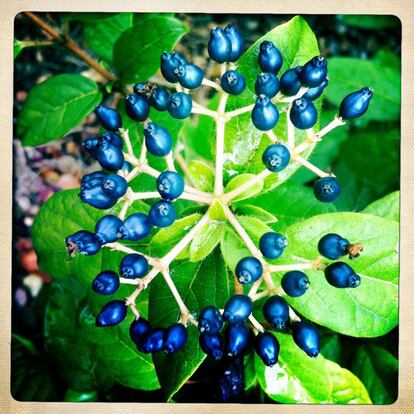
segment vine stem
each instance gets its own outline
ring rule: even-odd
[[[168,170],[171,171],[176,171],[176,169],[174,163],[172,152],[170,151],[165,157],[165,162],[166,160]]]
[[[127,152],[130,156],[134,156],[133,148],[131,142],[128,129],[120,128],[119,131],[125,143],[127,148]]]
[[[290,103],[300,98],[307,92],[309,88],[305,87],[301,87],[295,96],[287,97],[283,98],[276,96],[276,100],[279,102],[286,103]]]
[[[326,173],[326,172],[320,169],[310,162],[299,155],[295,154],[293,158],[296,162],[298,162],[311,171],[320,177],[335,176],[332,174]]]
[[[212,87],[212,88],[218,90],[216,91],[221,91],[221,87],[217,83],[205,78],[202,81],[202,85]]]
[[[312,269],[316,268],[314,262],[309,262],[307,263],[288,264],[284,265],[269,265],[269,268],[271,272],[278,272],[296,270],[303,270]]]
[[[276,143],[276,142],[280,141],[275,134],[273,130],[270,130],[265,132],[269,138],[272,142],[272,143]]]
[[[35,14],[31,12],[24,12],[24,14],[40,27],[48,34],[53,38],[61,42],[70,50],[74,53],[80,58],[104,77],[110,81],[114,81],[117,79],[115,75],[107,70],[102,66],[83,50],[79,46],[74,40],[68,37],[63,34],[58,30],[54,28],[44,21]]]
[[[259,323],[255,317],[251,314],[249,317],[249,320],[253,326],[256,331],[263,333],[264,331],[264,327]]]
[[[239,108],[235,110],[227,112],[226,113],[225,115],[227,120],[228,120],[236,116],[238,116],[244,113],[249,112],[254,108],[255,104],[251,104],[244,107]]]
[[[131,206],[132,202],[129,197],[128,197],[124,203],[120,212],[118,216],[120,218],[118,219],[124,220],[129,207]]]
[[[212,202],[212,198],[195,194],[184,192],[183,192],[179,198],[189,200],[204,204],[211,204]],[[160,198],[160,194],[157,192],[132,192],[130,196],[129,197],[130,200],[134,201],[138,200],[155,199]]]
[[[194,102],[193,104],[193,107],[191,113],[195,114],[199,114],[208,116],[214,118],[212,119],[216,119],[217,118],[217,114],[216,112],[204,107],[200,106],[194,106]]]
[[[155,266],[158,262],[158,260],[150,256],[144,254],[136,250],[122,244],[123,243],[116,242],[112,242],[114,243],[108,243],[103,246],[112,250],[116,250],[124,253],[131,254],[139,254],[145,257],[151,266]],[[133,279],[124,279],[132,282],[129,284],[137,284],[137,281]]]

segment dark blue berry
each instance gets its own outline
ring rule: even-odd
[[[230,41],[231,45],[231,51],[229,61],[234,62],[238,60],[242,54],[243,53],[244,45],[244,41],[240,33],[236,28],[236,27],[231,24],[229,24],[224,30],[224,32],[227,37]]]
[[[120,266],[120,272],[121,276],[125,278],[132,279],[140,278],[146,274],[148,270],[148,262],[146,258],[140,254],[134,253],[133,254],[129,254],[124,257],[121,261]]]
[[[123,148],[123,141],[121,137],[117,134],[111,131],[107,131],[101,135],[100,139],[110,142],[113,145],[121,149]]]
[[[327,63],[326,59],[322,56],[316,56],[305,64],[300,72],[299,77],[302,84],[307,87],[311,88],[319,86],[326,78],[327,74]]]
[[[185,88],[192,89],[196,88],[200,86],[204,77],[204,73],[202,69],[196,65],[188,63],[189,64],[178,66],[174,71],[174,72],[179,83]]]
[[[86,203],[96,208],[104,210],[112,207],[117,203],[117,199],[109,196],[104,190],[101,183],[93,186],[87,186],[87,188],[81,188],[79,195],[81,200]]]
[[[246,85],[246,81],[244,77],[241,73],[236,70],[227,70],[221,77],[221,85],[224,91],[232,95],[238,95],[242,93],[245,89]]]
[[[263,314],[266,320],[271,324],[273,328],[280,330],[284,330],[289,319],[289,307],[285,299],[280,296],[270,296],[266,301],[263,306]]]
[[[319,334],[315,326],[308,322],[304,321],[292,323],[292,330],[293,338],[297,346],[303,350],[307,355],[311,357],[315,357],[319,354],[320,350],[320,341]]]
[[[101,139],[97,145],[96,154],[96,158],[102,167],[106,169],[111,171],[115,171],[119,170],[122,166],[124,162],[124,156],[121,148],[117,146],[106,140]]]
[[[250,331],[245,322],[237,325],[230,325],[226,328],[225,335],[226,333],[227,351],[227,355],[230,357],[235,357],[241,355],[247,348],[249,344],[250,340]]]
[[[95,110],[95,113],[100,124],[106,129],[110,131],[116,131],[122,127],[122,118],[119,112],[113,108],[102,106],[104,105],[98,105]]]
[[[224,350],[223,352],[224,344],[223,339],[220,333],[214,333],[202,332],[199,338],[199,343],[202,351],[215,360],[220,360],[223,356]]]
[[[145,125],[144,130],[145,144],[147,149],[152,155],[159,156],[164,156],[168,154],[171,150],[173,143],[171,136],[168,131],[168,130],[152,122],[150,122]]]
[[[307,276],[303,272],[299,271],[290,271],[285,273],[281,280],[281,284],[283,289],[287,295],[293,297],[297,297],[303,295],[309,287],[309,280]]]
[[[335,260],[342,256],[343,256],[349,253],[350,242],[346,239],[337,234],[333,233],[330,233],[325,235],[319,240],[318,245],[318,250],[321,255],[329,259]]]
[[[275,259],[281,256],[285,248],[288,244],[286,238],[282,235],[278,233],[274,232],[269,232],[262,235],[259,241],[259,248],[262,254],[267,258],[271,259]]]
[[[96,293],[104,295],[111,295],[115,293],[118,289],[120,285],[119,277],[115,272],[111,271],[101,271],[95,278],[92,283],[92,288]]]
[[[98,144],[101,138],[99,137],[90,137],[86,139],[85,139],[82,144],[83,149],[88,153],[94,158],[96,158],[96,153]]]
[[[137,346],[141,352],[142,347],[146,340],[148,335],[151,330],[151,326],[149,322],[142,317],[138,317],[140,318],[134,320],[131,324],[129,333],[131,338]]]
[[[233,295],[229,299],[225,305],[223,315],[223,319],[232,324],[237,324],[246,321],[252,312],[253,308],[252,302],[251,298],[245,295]]]
[[[275,335],[268,331],[261,332],[255,337],[254,346],[255,350],[257,354],[262,360],[265,365],[271,367],[275,365],[278,361],[279,350],[280,348],[279,343]]]
[[[165,333],[163,349],[167,354],[172,353],[178,351],[184,347],[188,339],[188,333],[186,327],[181,323],[175,323],[168,328]]]
[[[337,288],[355,288],[359,286],[361,282],[360,276],[356,274],[352,268],[347,264],[343,262],[335,262],[328,265],[325,269],[325,276],[328,283]]]
[[[136,121],[143,122],[148,118],[150,110],[150,105],[147,96],[143,94],[135,94],[133,93],[126,96],[125,105],[126,112],[128,116],[132,119]]]
[[[81,189],[87,189],[92,188],[97,185],[102,185],[103,179],[108,175],[106,172],[102,171],[96,171],[89,174],[83,176],[80,183]]]
[[[299,75],[302,69],[302,66],[298,66],[298,67],[287,70],[280,78],[280,90],[283,95],[288,96],[292,96],[296,95],[302,86],[299,77]]]
[[[328,79],[325,79],[321,84],[315,87],[311,88],[310,87],[304,95],[302,96],[309,101],[313,101],[320,97],[322,94],[324,90],[328,85]]]
[[[290,153],[288,149],[285,145],[281,144],[273,144],[267,147],[262,156],[263,163],[269,171],[274,172],[279,172],[286,168],[290,161]]]
[[[238,281],[242,284],[250,284],[256,281],[262,276],[263,272],[263,267],[261,263],[257,258],[253,257],[246,257],[241,259],[236,266],[235,271]]]
[[[206,306],[200,313],[198,320],[198,327],[201,333],[205,332],[211,334],[216,333],[220,331],[223,325],[223,319],[221,314],[219,310],[214,306]]]
[[[292,103],[292,106],[290,112],[290,119],[294,126],[299,129],[307,129],[311,128],[315,125],[317,121],[318,115],[316,108],[312,102],[307,100],[304,97],[297,99]]]
[[[226,368],[222,376],[219,381],[217,394],[215,399],[221,402],[240,402],[240,398],[243,397],[244,390],[245,384],[244,369],[243,365],[242,358],[237,358],[230,363]]]
[[[118,232],[120,227],[123,223],[121,219],[114,215],[107,215],[98,220],[95,227],[95,235],[98,241],[102,245],[114,242],[118,240]]]
[[[272,103],[268,97],[264,95],[260,95],[257,99],[253,108],[252,113],[252,121],[256,128],[262,131],[269,131],[275,127],[279,119],[279,113],[277,107]]]
[[[149,88],[151,85],[151,83],[138,83],[134,85],[133,89],[134,93],[138,95],[139,94],[144,94],[148,92]]]
[[[122,322],[125,318],[127,314],[127,307],[125,302],[120,300],[115,300],[106,304],[102,309],[96,318],[96,325],[100,327],[113,326],[118,324]]]
[[[168,102],[167,109],[170,115],[175,118],[179,119],[183,119],[188,117],[191,113],[192,107],[192,101],[191,96],[183,92],[176,92],[171,95]]]
[[[259,74],[254,84],[256,95],[265,95],[270,99],[274,97],[279,92],[280,88],[280,82],[276,75],[272,73],[266,72],[268,73],[263,73]]]
[[[212,29],[210,34],[210,38],[208,44],[208,52],[210,57],[217,62],[222,63],[227,62],[225,61],[230,61],[232,52],[232,46],[230,40],[222,29],[217,27]]]
[[[100,250],[101,246],[94,233],[89,232],[87,231],[81,230],[65,238],[66,247],[68,252],[71,257],[77,252],[83,255],[94,255]]]
[[[163,199],[172,200],[180,197],[184,190],[184,180],[182,176],[178,173],[173,171],[165,171],[158,176],[156,183],[157,189]]]
[[[164,346],[165,334],[165,329],[161,328],[154,328],[148,333],[147,337],[141,347],[142,352],[147,353],[154,353],[158,352],[162,350]]]
[[[125,161],[122,167],[122,174],[123,172],[124,176],[127,176],[132,170],[132,165],[127,161]]]
[[[346,96],[342,101],[340,105],[339,111],[339,115],[342,119],[347,120],[353,119],[361,116],[367,111],[368,107],[373,95],[373,89],[365,87],[360,90],[352,93]]]
[[[166,111],[170,95],[168,91],[164,88],[156,87],[153,91],[149,99],[150,104],[157,110],[160,111]]]
[[[280,52],[274,44],[270,41],[263,41],[260,45],[259,53],[258,58],[259,65],[263,72],[270,72],[276,74],[281,69],[283,62],[283,58]]]
[[[104,190],[111,198],[115,198],[117,199],[125,195],[128,188],[128,183],[125,178],[120,175],[115,174],[111,174],[107,176],[107,177],[103,179],[102,186]]]
[[[160,227],[167,227],[171,225],[176,220],[177,214],[176,210],[174,206],[171,202],[165,200],[161,200],[152,205],[149,212],[149,219],[151,223],[155,226]]]
[[[340,194],[340,186],[338,181],[335,177],[330,176],[324,177],[319,179],[315,182],[313,191],[315,196],[319,201],[326,202],[331,202],[335,200]]]
[[[184,65],[188,63],[184,57],[180,54],[176,52],[164,52],[161,56],[160,68],[163,76],[168,81],[173,83],[177,82],[177,77],[175,72],[174,72],[177,67],[181,65]]]
[[[125,220],[118,230],[118,237],[125,240],[137,241],[146,237],[150,234],[152,227],[151,223],[148,216],[142,213],[134,213],[125,219]]]

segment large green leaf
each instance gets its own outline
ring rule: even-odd
[[[191,312],[195,315],[205,306],[212,305],[223,307],[231,293],[230,279],[218,249],[203,261],[198,263],[184,262],[177,262],[171,268],[171,276],[183,300]],[[162,353],[154,354],[153,359],[161,386],[168,401],[176,393],[201,364],[205,357],[199,346],[198,341],[199,332],[192,324],[188,329],[189,336],[188,341],[183,349],[175,353],[168,355]],[[167,327],[179,319],[179,310],[169,289],[160,275],[151,283],[149,303],[149,318],[153,326]]]
[[[399,190],[389,194],[380,199],[375,201],[366,207],[362,212],[368,214],[377,215],[381,217],[387,218],[391,220],[399,221],[400,211],[400,194]]]
[[[321,354],[316,358],[310,358],[299,348],[295,344],[291,336],[286,334],[276,333],[280,345],[279,362],[272,368],[265,366],[256,355],[255,363],[256,371],[260,385],[266,394],[275,401],[283,403],[323,403],[346,404],[367,404],[372,403],[364,386],[358,378],[349,371],[326,359]]]
[[[391,404],[395,402],[397,398],[398,380],[398,361],[394,356],[384,349],[376,345],[364,345],[359,348],[352,362],[352,371],[359,377],[366,387],[374,404]]]
[[[328,233],[337,233],[354,243],[361,243],[365,249],[360,257],[352,261],[346,258],[341,259],[349,264],[361,278],[361,284],[356,288],[339,289],[332,286],[326,281],[323,272],[306,270],[311,285],[305,294],[296,298],[286,297],[290,305],[307,318],[333,330],[350,336],[363,337],[373,337],[383,335],[398,324],[398,276],[399,272],[398,253],[399,232],[397,222],[375,216],[352,213],[335,213],[317,216],[291,226],[284,232],[289,244],[278,263],[293,263],[305,260],[314,260],[318,255],[317,244],[321,237]],[[275,282],[280,283],[281,274],[273,274]]]
[[[339,15],[338,19],[349,25],[364,29],[371,30],[377,30],[385,28],[394,28],[400,26],[401,22],[397,16],[389,15]]]
[[[222,235],[224,230],[224,223],[219,221],[213,221],[209,222],[204,226],[200,229],[191,242],[189,251],[190,257],[190,261],[196,262],[201,260],[208,256],[213,250],[220,241]]]
[[[17,134],[22,140],[24,146],[35,146],[43,144],[55,139],[60,138],[76,126],[94,109],[101,99],[101,94],[96,83],[80,75],[72,74],[62,74],[50,78],[42,83],[37,85],[30,91],[17,120]]]
[[[117,40],[114,46],[113,53],[113,60],[114,64],[119,71],[123,82],[128,83],[140,82],[144,81],[156,73],[159,68],[160,57],[163,51],[173,49],[178,41],[188,30],[187,26],[173,17],[165,16],[156,16],[145,20],[145,25],[137,24],[125,31]]]

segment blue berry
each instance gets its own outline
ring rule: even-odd
[[[347,120],[354,119],[361,116],[368,110],[369,104],[372,98],[373,94],[373,89],[365,87],[360,90],[352,93],[346,96],[342,101],[340,105],[339,111],[339,115],[342,119]]]
[[[269,72],[277,74],[281,68],[283,63],[283,58],[280,52],[274,44],[270,41],[263,41],[260,45],[259,53],[258,58],[259,65],[263,72]]]
[[[151,330],[151,326],[149,322],[142,317],[138,317],[140,318],[136,319],[131,323],[129,332],[131,338],[137,346],[137,347],[141,352],[142,347],[146,340],[148,335]]]
[[[152,227],[151,223],[148,216],[142,213],[135,213],[126,218],[118,230],[118,237],[124,240],[137,241],[146,237],[150,234]]]
[[[288,244],[286,238],[282,235],[278,233],[274,232],[269,232],[262,235],[259,241],[259,248],[262,254],[267,258],[271,259],[275,259],[281,256],[285,248]]]
[[[254,344],[255,350],[258,355],[262,360],[265,365],[271,367],[275,365],[278,361],[278,356],[280,347],[277,339],[275,335],[268,331],[264,331],[259,333],[255,338]]]
[[[96,153],[98,144],[100,140],[100,137],[90,137],[86,139],[85,139],[82,144],[83,149],[88,153],[94,158],[96,158]]]
[[[132,165],[127,161],[125,161],[122,167],[122,174],[123,172],[124,176],[127,176],[132,170]]]
[[[103,179],[107,177],[107,173],[103,171],[96,171],[89,174],[84,175],[82,178],[80,183],[81,189],[87,189],[95,187],[97,185],[101,185],[103,181]]]
[[[165,334],[165,329],[161,328],[153,328],[148,334],[144,342],[141,347],[142,352],[147,353],[154,353],[158,352],[162,350],[164,346]]]
[[[346,239],[337,234],[333,233],[330,233],[325,235],[319,240],[318,245],[318,250],[321,255],[329,259],[335,260],[342,256],[343,256],[349,253],[350,242]]]
[[[171,95],[168,102],[167,109],[170,115],[175,118],[179,119],[183,119],[188,117],[191,113],[192,107],[192,101],[191,96],[183,92],[176,92]]]
[[[179,83],[185,88],[192,89],[196,88],[200,86],[204,77],[204,73],[202,69],[196,65],[188,63],[189,64],[178,66],[174,71],[174,72]]]
[[[101,271],[95,278],[92,283],[92,288],[96,293],[104,295],[111,295],[115,293],[118,289],[120,285],[119,277],[115,272],[111,271]]]
[[[168,328],[165,333],[163,349],[167,354],[172,353],[178,351],[184,347],[188,339],[188,333],[186,327],[181,323],[175,323]]]
[[[83,255],[94,255],[100,250],[101,246],[96,237],[95,234],[84,230],[81,230],[65,238],[65,242],[67,250],[70,256],[72,256],[77,252]]]
[[[294,341],[298,347],[302,349],[307,355],[311,357],[315,357],[319,354],[320,350],[320,341],[319,334],[315,326],[308,322],[304,321],[292,323],[292,332]]]
[[[318,115],[316,108],[312,102],[307,100],[303,97],[295,100],[292,104],[290,112],[290,119],[294,126],[299,129],[307,129],[311,128],[315,125],[317,121]]]
[[[299,75],[300,80],[303,85],[311,88],[319,86],[326,78],[327,74],[327,63],[326,59],[322,56],[316,56],[313,58],[304,65]]]
[[[230,61],[232,53],[232,45],[230,40],[222,29],[217,27],[212,29],[210,34],[210,38],[208,44],[208,52],[210,57],[217,62],[222,63],[227,62],[225,61]]]
[[[146,258],[141,254],[133,253],[134,254],[129,254],[124,257],[121,261],[120,266],[120,272],[121,276],[125,278],[132,279],[140,278],[146,274],[148,270],[148,262]]]
[[[286,168],[290,161],[290,153],[288,149],[285,145],[281,144],[273,144],[267,147],[262,156],[263,163],[269,171],[274,172],[279,172]]]
[[[123,224],[121,219],[114,215],[107,215],[98,220],[95,227],[95,235],[98,241],[102,245],[114,242],[118,240],[118,235],[119,227]]]
[[[126,96],[125,105],[126,112],[128,116],[132,119],[136,121],[143,122],[148,118],[150,110],[150,105],[147,96],[143,94],[135,94],[133,93]]]
[[[134,85],[133,90],[135,94],[144,94],[148,92],[151,86],[151,83],[138,83]]]
[[[150,104],[157,110],[160,111],[166,111],[170,95],[168,91],[164,88],[156,87],[153,91],[149,99]]]
[[[260,95],[257,99],[253,108],[252,113],[252,121],[256,128],[262,131],[269,131],[275,127],[279,119],[279,113],[277,107],[271,102],[269,98],[264,95]]]
[[[256,95],[265,95],[270,99],[274,97],[279,92],[280,88],[280,82],[276,75],[272,73],[266,72],[268,73],[263,73],[259,74],[255,82],[254,86]]]
[[[164,156],[168,154],[171,150],[173,143],[171,136],[168,131],[168,130],[152,122],[150,122],[145,125],[144,130],[145,144],[147,149],[152,155],[159,156]]]
[[[257,258],[253,257],[246,257],[241,259],[236,266],[235,271],[238,281],[242,284],[249,284],[254,282],[262,276],[263,272],[263,267],[261,263]]]
[[[236,28],[236,27],[231,24],[229,24],[224,30],[224,32],[227,37],[230,41],[231,45],[231,51],[229,61],[234,62],[238,60],[242,54],[243,53],[244,45],[244,41],[240,33]]]
[[[221,85],[224,91],[232,95],[239,95],[245,90],[246,86],[246,81],[244,77],[241,73],[236,70],[227,70],[221,77]]]
[[[123,141],[121,137],[117,134],[116,133],[111,131],[106,131],[108,132],[103,133],[100,138],[102,140],[107,141],[113,145],[121,149],[122,151],[123,145]]]
[[[238,402],[243,395],[245,384],[244,369],[243,365],[242,358],[237,358],[230,363],[226,368],[222,376],[219,381],[217,394],[215,399],[221,402]]]
[[[180,197],[184,190],[184,180],[182,176],[178,173],[173,171],[165,171],[158,176],[156,183],[157,189],[163,199],[172,200]]]
[[[127,307],[125,302],[120,300],[115,300],[106,304],[99,313],[96,318],[96,326],[103,327],[116,325],[122,322],[125,318],[127,314]]]
[[[230,357],[235,357],[241,355],[246,349],[250,341],[250,331],[244,322],[237,325],[229,325],[225,332],[226,336],[227,348],[227,355]]]
[[[359,286],[361,282],[360,276],[356,274],[352,268],[347,264],[343,262],[334,262],[327,266],[324,271],[326,279],[328,283],[337,288],[355,288]]]
[[[184,57],[180,54],[176,52],[164,52],[161,56],[160,68],[163,76],[168,81],[173,83],[177,82],[177,77],[175,72],[174,72],[177,67],[181,65],[184,65],[188,63]]]
[[[237,324],[246,321],[252,312],[253,311],[253,307],[251,298],[245,295],[233,295],[229,299],[225,305],[223,315],[223,319],[232,324]]]
[[[220,333],[214,333],[202,332],[199,338],[199,343],[202,351],[215,360],[220,360],[223,356],[223,350],[224,344],[223,339]]]
[[[299,271],[290,271],[285,273],[281,281],[281,286],[288,296],[297,297],[303,295],[309,287],[309,280],[307,276],[303,272]]]
[[[95,110],[95,113],[100,124],[106,129],[110,131],[116,131],[122,127],[122,118],[119,112],[113,108],[102,106],[104,105],[98,105]]]
[[[176,221],[177,214],[176,210],[174,206],[171,202],[165,200],[161,200],[152,205],[149,212],[149,219],[152,225],[159,227],[167,227],[174,223],[175,219]]]
[[[86,203],[96,208],[104,210],[112,207],[117,203],[117,199],[109,196],[104,190],[101,183],[93,186],[89,186],[89,185],[85,188],[81,188],[79,195],[81,200]]]
[[[102,182],[102,187],[106,193],[112,198],[116,198],[117,199],[125,195],[128,188],[128,183],[125,178],[120,175],[115,174],[111,174],[104,178]]]
[[[313,191],[315,196],[319,201],[326,202],[331,202],[335,200],[340,194],[340,186],[338,181],[335,177],[330,176],[324,177],[319,179],[315,182]]]
[[[266,301],[263,306],[263,314],[266,320],[271,324],[273,328],[280,330],[284,330],[289,319],[289,307],[285,299],[280,296],[270,296]]]
[[[302,96],[309,101],[313,101],[320,97],[322,94],[324,90],[328,85],[328,79],[325,79],[321,84],[315,87],[311,88],[310,87],[304,95]]]
[[[122,166],[124,162],[124,156],[121,148],[117,146],[106,140],[101,139],[98,144],[96,150],[96,158],[100,165],[104,168],[111,171],[115,171],[119,170]]]
[[[302,66],[298,66],[298,67],[287,70],[280,78],[280,90],[283,95],[288,96],[292,96],[296,95],[302,86],[299,77],[300,72],[302,71]]]
[[[214,306],[206,306],[200,313],[198,320],[198,327],[201,333],[205,332],[211,334],[216,333],[220,331],[223,325],[223,319],[221,314],[219,310]]]

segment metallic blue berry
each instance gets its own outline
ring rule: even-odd
[[[277,107],[272,103],[268,97],[264,95],[260,95],[257,99],[253,108],[251,117],[252,121],[256,128],[262,131],[269,131],[275,127],[279,119],[279,113]]]
[[[241,73],[236,70],[227,70],[221,77],[221,85],[224,91],[232,95],[238,95],[242,93],[245,89],[246,85],[246,81],[244,77]]]
[[[318,114],[316,108],[312,102],[307,100],[303,97],[295,100],[292,104],[290,112],[290,119],[294,126],[299,129],[305,130],[313,127],[316,123],[318,118]]]
[[[204,77],[204,73],[202,69],[196,65],[188,63],[189,64],[178,66],[174,71],[177,79],[181,86],[185,88],[192,89],[196,88],[200,86]]]
[[[160,87],[156,87],[153,91],[149,99],[150,104],[157,110],[160,111],[166,111],[170,95],[168,91],[165,89]]]
[[[104,105],[98,105],[95,110],[95,113],[100,124],[106,129],[110,131],[116,131],[122,127],[122,118],[119,112],[113,108],[102,106]]]
[[[315,357],[319,354],[320,350],[320,341],[319,334],[315,326],[309,322],[303,321],[292,323],[292,332],[294,341],[298,347],[302,349],[307,355],[311,357]]]
[[[271,367],[275,365],[278,361],[278,357],[280,348],[279,343],[275,335],[268,331],[264,331],[259,333],[255,338],[254,343],[254,347],[257,354],[262,360],[265,365]]]
[[[310,283],[308,277],[303,272],[299,271],[290,271],[285,273],[281,281],[281,286],[288,296],[294,297],[298,297],[304,294],[309,287]]]
[[[147,215],[142,213],[134,213],[125,219],[121,225],[118,230],[118,237],[124,240],[137,241],[142,239],[146,237],[151,233],[152,225]]]
[[[96,237],[95,234],[85,230],[81,230],[65,238],[65,242],[67,250],[70,256],[72,256],[77,252],[83,255],[92,255],[96,254],[100,250],[101,246]]]
[[[325,235],[319,240],[318,245],[318,250],[321,255],[329,259],[334,260],[349,253],[350,242],[346,239],[337,234],[333,233],[330,233]]]
[[[142,345],[141,350],[142,348],[142,352],[147,353],[154,353],[158,352],[162,350],[164,346],[165,334],[165,329],[161,328],[153,328],[148,334],[146,339]]]
[[[168,81],[173,83],[177,82],[177,77],[174,71],[178,66],[187,64],[188,63],[184,57],[180,54],[176,52],[164,52],[161,56],[160,68],[163,76]]]
[[[324,177],[319,179],[315,182],[313,191],[315,196],[319,201],[326,202],[331,202],[335,200],[340,194],[340,186],[338,181],[335,177],[330,176]]]
[[[240,33],[236,28],[236,27],[231,24],[229,24],[224,30],[224,32],[227,37],[230,41],[231,45],[231,51],[229,61],[234,62],[238,60],[241,56],[243,52],[244,46],[244,42],[243,38]]]
[[[108,132],[103,133],[100,138],[102,140],[107,141],[113,145],[121,149],[123,148],[123,141],[121,137],[117,134],[116,133],[111,131],[106,131]]]
[[[256,95],[265,95],[270,99],[277,95],[280,89],[280,82],[276,75],[272,73],[266,72],[268,73],[263,73],[259,74],[254,84]]]
[[[174,223],[175,219],[176,221],[177,214],[176,210],[174,206],[171,202],[165,200],[161,200],[152,205],[149,212],[149,219],[151,223],[155,226],[160,227],[167,227]]]
[[[129,332],[131,338],[136,345],[138,349],[142,352],[142,347],[146,340],[151,330],[151,326],[149,322],[142,317],[138,317],[140,318],[136,319],[131,323]]]
[[[224,351],[224,344],[223,339],[220,333],[214,333],[202,332],[199,338],[199,343],[202,351],[215,360],[219,360],[223,357]]]
[[[147,149],[152,155],[159,156],[165,156],[171,151],[173,143],[171,136],[168,131],[168,130],[152,122],[150,122],[145,125],[144,130],[145,144]]]
[[[216,395],[216,399],[220,402],[239,402],[244,393],[245,382],[244,369],[243,365],[242,358],[236,358],[236,359],[227,364],[223,374],[219,380],[218,386],[218,390]]]
[[[80,199],[84,202],[96,208],[104,210],[112,207],[117,203],[117,199],[111,197],[105,192],[101,183],[93,186],[87,185],[86,188],[81,188],[79,195]]]
[[[150,110],[150,105],[147,96],[143,94],[135,94],[133,93],[126,96],[125,103],[125,107],[127,115],[132,119],[139,122],[143,122],[148,118]]]
[[[201,333],[205,332],[211,334],[216,333],[220,331],[223,325],[223,319],[221,314],[217,307],[213,306],[206,306],[200,313],[198,320],[198,327]]]
[[[262,276],[263,272],[263,267],[261,263],[257,258],[253,257],[246,257],[241,259],[236,266],[235,271],[238,281],[242,284],[250,284],[256,281]]]
[[[313,101],[320,97],[322,94],[324,90],[328,85],[329,81],[326,78],[321,84],[315,87],[311,88],[309,88],[305,94],[302,96],[309,101]]]
[[[227,355],[230,357],[235,357],[243,354],[243,353],[247,348],[249,344],[250,340],[250,331],[244,322],[237,325],[230,325],[227,327],[225,332],[227,345]]]
[[[120,285],[119,277],[115,272],[107,270],[109,271],[103,271],[98,274],[95,278],[92,283],[92,288],[96,293],[104,295],[111,295],[115,293],[118,289]]]
[[[290,161],[290,153],[288,149],[285,145],[281,144],[273,144],[267,147],[262,156],[263,163],[269,171],[274,172],[279,172],[286,168]]]
[[[356,274],[352,268],[347,264],[343,262],[334,262],[327,266],[324,271],[326,279],[328,283],[337,288],[355,288],[359,286],[361,282],[360,276]]]
[[[134,279],[143,277],[148,271],[148,261],[144,256],[140,254],[135,253],[133,254],[129,254],[124,257],[121,261],[120,266],[120,273],[122,277],[129,279]]]
[[[373,89],[371,88],[365,87],[360,90],[352,93],[346,96],[342,101],[340,105],[339,111],[339,115],[342,119],[347,120],[354,119],[363,115],[368,109],[371,100],[373,96]]]
[[[173,171],[165,171],[158,176],[156,183],[157,190],[160,194],[163,199],[172,200],[180,197],[184,190],[184,180],[182,176],[178,173]]]
[[[188,333],[186,327],[181,323],[175,323],[168,328],[165,333],[163,349],[167,354],[179,351],[181,349],[184,347],[188,339]]]
[[[271,259],[275,259],[281,256],[284,250],[288,243],[286,238],[282,235],[278,233],[274,232],[269,232],[262,235],[259,241],[259,248],[262,254],[267,258]]]
[[[116,325],[122,322],[125,318],[127,314],[127,307],[125,301],[118,300],[114,300],[106,304],[99,313],[96,318],[96,326],[103,327]]]
[[[97,185],[102,185],[103,179],[107,177],[107,173],[103,171],[96,171],[91,173],[83,176],[80,183],[81,189],[87,189],[95,187]]]
[[[84,140],[82,144],[83,149],[94,158],[96,158],[96,154],[97,148],[100,138],[100,137],[96,136],[98,137],[90,137]]]
[[[293,96],[297,94],[300,89],[302,85],[299,78],[299,75],[302,70],[302,66],[297,66],[299,67],[289,69],[281,76],[280,81],[280,90],[283,95],[288,96]]]
[[[171,116],[177,119],[182,119],[186,118],[191,114],[192,106],[192,101],[191,96],[183,92],[176,92],[171,95],[167,107],[168,112]]]
[[[246,321],[252,312],[253,306],[251,298],[245,295],[233,295],[229,299],[225,305],[223,315],[223,319],[232,324],[237,324]]]
[[[289,319],[289,307],[286,301],[283,297],[279,296],[270,296],[266,301],[263,306],[263,314],[266,320],[271,324],[273,328],[280,330],[284,330]]]
[[[121,148],[117,146],[106,140],[101,139],[97,145],[96,154],[96,158],[100,165],[104,168],[111,171],[116,171],[122,168],[124,161],[124,156]]]
[[[283,59],[282,55],[276,46],[270,41],[263,41],[260,45],[259,53],[258,58],[259,65],[263,72],[269,72],[277,74],[281,68],[283,64]]]
[[[230,61],[232,52],[232,46],[230,40],[222,29],[217,27],[212,29],[210,34],[210,38],[208,44],[208,52],[210,57],[214,60],[219,63],[223,63],[227,61]]]
[[[102,186],[105,192],[111,197],[117,199],[125,195],[128,188],[128,183],[125,178],[120,175],[115,174],[111,174],[103,179]]]
[[[121,219],[114,215],[107,215],[98,220],[95,227],[95,234],[96,238],[101,245],[114,242],[118,240],[118,232],[120,227],[123,223]]]
[[[327,74],[327,63],[326,59],[322,56],[315,56],[309,61],[305,64],[300,72],[299,77],[302,84],[307,87],[311,88],[319,86],[326,78]]]

